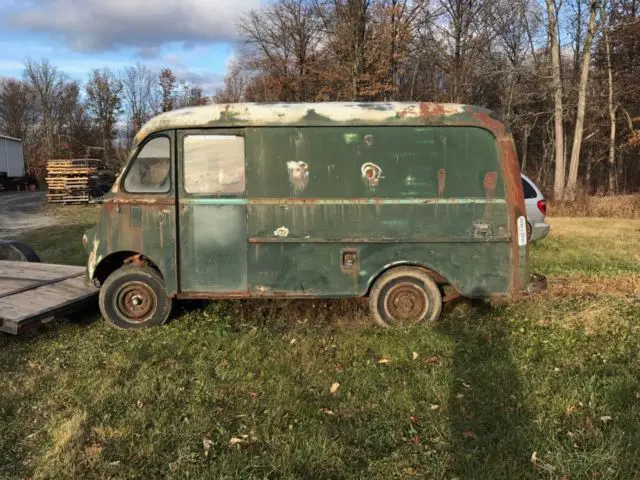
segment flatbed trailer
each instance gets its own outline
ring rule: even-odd
[[[22,261],[14,261],[0,260],[0,332],[17,334],[30,329],[56,316],[80,310],[84,306],[90,307],[96,301],[99,289],[85,284],[85,267]]]

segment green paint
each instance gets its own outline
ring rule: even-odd
[[[188,110],[163,116],[156,124],[192,127],[172,133],[172,150],[177,156],[173,165],[171,193],[158,195],[161,204],[136,203],[134,196],[115,192],[111,201],[127,198],[134,201],[118,206],[106,204],[94,237],[100,240],[88,272],[95,271],[97,260],[123,250],[144,254],[159,266],[170,293],[197,292],[214,294],[287,292],[294,295],[346,296],[365,294],[373,278],[393,264],[419,264],[440,273],[465,295],[475,297],[508,293],[512,276],[511,243],[515,228],[510,225],[507,213],[512,207],[505,198],[505,173],[495,136],[496,124],[489,129],[474,115],[485,110],[466,107],[422,117],[419,105],[383,103],[312,107],[273,105],[270,110],[256,106]],[[246,191],[237,195],[190,195],[183,189],[183,137],[188,134],[239,135],[245,138]],[[343,270],[341,251],[347,247],[357,249],[358,267],[352,272]],[[495,190],[485,191],[487,174],[496,173]],[[131,226],[131,207],[140,211],[139,226]],[[526,248],[519,252],[520,264],[526,264]],[[219,114],[205,119],[207,111]],[[138,141],[150,132],[142,131]]]

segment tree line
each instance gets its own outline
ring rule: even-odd
[[[205,104],[209,101],[200,86],[178,81],[170,68],[164,68],[158,74],[141,64],[125,68],[118,73],[106,68],[90,70],[85,85],[70,78],[47,60],[36,61],[27,60],[22,79],[0,79],[0,134],[22,139],[24,151],[30,174],[40,178],[45,176],[47,160],[52,159],[92,157],[105,159],[118,167],[125,159],[135,133],[149,118],[161,112],[188,106]]]
[[[573,199],[579,192],[606,194],[640,191],[640,0],[422,0],[276,0],[245,16],[237,26],[245,42],[214,99],[220,102],[251,101],[426,101],[477,104],[494,110],[511,126],[523,170],[557,199]]]
[[[237,26],[242,42],[221,87],[208,99],[200,87],[178,82],[169,68],[156,73],[139,64],[114,73],[107,69],[92,70],[84,87],[46,61],[26,63],[23,80],[7,80],[0,85],[0,132],[24,139],[28,158],[37,175],[48,158],[82,155],[88,145],[103,149],[106,158],[122,159],[131,138],[144,121],[157,113],[179,107],[210,102],[419,101],[464,103],[484,106],[496,112],[512,129],[523,171],[557,199],[571,199],[580,194],[610,194],[640,192],[640,0],[405,0],[271,0],[264,6],[243,16]]]

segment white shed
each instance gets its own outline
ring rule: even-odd
[[[6,136],[0,135],[0,177],[5,175],[10,178],[23,177],[25,174],[25,169],[22,144],[22,140]]]

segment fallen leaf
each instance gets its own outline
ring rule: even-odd
[[[41,369],[42,367],[38,364],[29,360],[28,363],[28,367],[32,369],[42,370]]]
[[[437,410],[441,407],[437,404],[431,404],[430,407],[431,410]]]
[[[229,445],[236,445],[242,443],[243,443],[243,439],[241,438],[236,437],[232,437],[229,441]]]
[[[601,416],[600,419],[603,423],[606,423],[612,420],[612,417],[608,415],[603,415],[605,416]]]
[[[295,344],[297,340],[294,338],[290,341],[290,345],[291,345]]]
[[[203,440],[203,447],[205,456],[208,456],[210,451],[211,447],[213,444],[212,440],[206,437]]]
[[[142,408],[143,406],[143,402],[140,400],[137,401],[137,406],[138,408]]]
[[[253,398],[256,398],[258,394],[255,392],[250,392],[250,396]]]
[[[464,398],[464,394],[460,393],[456,395],[457,400],[458,399],[460,399]]]
[[[439,356],[434,356],[431,356],[426,359],[426,363],[433,364],[440,364],[441,362],[441,360]]]
[[[412,354],[412,359],[415,360],[419,357],[418,353],[414,351]]]
[[[537,452],[534,451],[531,457],[531,461],[535,467],[551,472],[555,470],[555,468],[551,465],[544,462],[537,458]]]
[[[95,444],[92,445],[85,448],[85,453],[88,457],[93,458],[95,458],[99,456],[103,450],[103,447],[99,445]]]
[[[420,439],[418,435],[414,435],[410,440],[410,442],[416,445],[419,445],[420,443]]]
[[[473,439],[473,440],[477,439],[477,435],[471,430],[469,429],[467,429],[463,431],[463,437],[469,439]]]
[[[554,372],[559,372],[560,370],[560,368],[558,367],[554,367]]]
[[[386,357],[382,357],[376,362],[379,364],[383,364],[390,363],[391,361],[391,359]]]
[[[336,382],[332,384],[330,388],[330,392],[331,394],[335,394],[339,389],[340,388],[340,384],[337,382]]]
[[[322,413],[323,413],[327,415],[334,415],[334,412],[331,410],[327,408],[323,408],[321,409]]]
[[[577,408],[577,406],[573,405],[569,405],[567,409],[567,415],[571,415]]]

